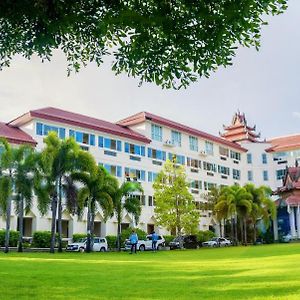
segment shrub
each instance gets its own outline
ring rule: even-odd
[[[106,237],[108,245],[109,250],[110,249],[112,249],[116,248],[117,236],[111,235],[107,236]]]
[[[201,246],[202,241],[203,242],[205,242],[209,240],[214,237],[215,237],[215,233],[209,230],[204,230],[206,231],[201,230],[199,232],[198,230],[197,237],[198,241]]]
[[[123,246],[125,242],[126,238],[127,240],[131,234],[132,230],[132,228],[126,228],[128,229],[124,229],[121,233],[121,246]],[[147,233],[144,231],[138,228],[135,228],[135,230],[138,236],[139,240],[146,239]]]
[[[74,233],[72,238],[73,242],[78,242],[81,238],[85,238],[88,236],[86,234],[76,233]]]
[[[38,248],[49,248],[51,243],[51,232],[49,231],[35,231],[33,235],[33,237],[32,246]]]
[[[18,243],[19,236],[19,232],[17,231],[10,231],[9,246],[12,247],[16,247]],[[5,244],[5,232],[7,231],[3,230],[0,230],[0,246],[4,246]]]
[[[169,243],[174,240],[175,236],[171,235],[164,235],[165,243],[166,246],[169,246]]]

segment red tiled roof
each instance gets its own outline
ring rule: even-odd
[[[91,117],[51,107],[48,107],[40,109],[29,111],[30,116],[33,117],[44,119],[52,121],[90,129],[111,134],[136,140],[147,143],[150,143],[150,140],[144,136],[128,128],[112,123]],[[11,123],[18,121],[16,120],[11,121]],[[19,117],[22,118],[23,116]]]
[[[300,148],[300,135],[298,134],[294,134],[296,135],[291,135],[282,137],[274,138],[267,141],[272,146],[265,150],[268,152],[278,152],[295,149]]]
[[[149,120],[159,124],[179,130],[195,136],[196,136],[228,146],[236,149],[243,152],[247,152],[247,149],[243,148],[239,144],[231,142],[219,137],[214,136],[210,134],[204,132],[184,125],[164,118],[147,112],[141,112],[139,113],[119,121],[117,124],[125,126],[129,126],[141,123],[145,121],[145,120]]]
[[[0,137],[3,137],[7,139],[10,143],[17,144],[28,144],[35,145],[37,144],[35,140],[29,135],[20,129],[15,127],[10,126],[2,122],[0,122]]]

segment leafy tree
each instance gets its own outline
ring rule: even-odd
[[[200,76],[208,76],[220,66],[227,66],[232,64],[232,59],[237,45],[259,48],[261,27],[267,23],[262,19],[267,15],[274,15],[282,13],[287,7],[287,0],[241,0],[237,1],[225,0],[189,0],[157,0],[141,1],[131,0],[123,1],[93,0],[87,1],[59,0],[8,0],[0,2],[0,67],[8,66],[14,55],[19,54],[29,59],[34,53],[43,60],[50,60],[54,49],[61,49],[66,56],[68,63],[68,72],[79,70],[81,66],[93,61],[98,65],[102,63],[104,56],[113,55],[114,61],[112,68],[116,73],[125,72],[130,76],[137,77],[143,82],[153,82],[165,88],[177,88],[182,86],[186,87]]]
[[[187,234],[195,233],[197,229],[199,221],[199,215],[193,202],[193,197],[188,190],[189,184],[186,180],[186,175],[184,167],[175,163],[175,159],[172,162],[169,159],[164,165],[162,170],[158,175],[153,185],[154,191],[154,195],[156,202],[155,211],[157,223],[165,227],[169,230],[176,228],[177,235],[181,236],[183,231]]]
[[[31,204],[31,187],[30,178],[27,176],[33,163],[29,163],[32,158],[29,154],[30,148],[29,146],[23,145],[17,148],[12,147],[5,138],[0,138],[0,206],[1,210],[6,212],[6,222],[5,245],[5,253],[9,252],[10,226],[11,208],[12,200],[15,199],[19,202],[19,217],[22,222],[23,214],[23,201],[25,198],[28,209]],[[19,251],[22,247],[22,232],[19,239]]]
[[[125,209],[129,213],[133,214],[137,225],[138,221],[141,214],[141,205],[140,200],[136,197],[131,197],[134,192],[144,192],[139,182],[132,182],[126,181],[119,187],[115,191],[113,195],[113,201],[114,213],[117,219],[117,247],[120,252],[121,248],[121,223],[124,211]]]
[[[87,209],[87,242],[86,251],[89,252],[92,250],[91,245],[91,238],[93,237],[94,229],[94,222],[95,214],[97,210],[97,204],[100,206],[103,212],[105,221],[112,215],[113,211],[113,201],[112,196],[115,192],[117,185],[117,180],[107,172],[104,168],[100,166],[97,168],[91,165],[90,172],[84,172],[74,173],[72,176],[74,181],[79,181],[83,186],[78,193],[78,199],[80,211],[82,212],[84,207],[88,208]]]

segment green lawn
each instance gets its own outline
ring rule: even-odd
[[[43,253],[9,254],[0,253],[0,299],[148,299],[254,299],[300,299],[300,244],[283,244],[277,245],[256,246],[176,251],[147,252],[130,255],[126,253],[67,253],[51,255]]]

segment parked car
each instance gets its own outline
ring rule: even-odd
[[[232,242],[229,240],[225,238],[219,237],[215,237],[210,240],[202,243],[202,246],[205,247],[215,247],[228,246],[232,245]]]
[[[92,242],[92,248],[94,252],[103,252],[107,251],[108,248],[108,244],[106,238],[99,237],[95,237]],[[80,252],[84,252],[86,249],[87,238],[82,238],[77,242],[67,245],[66,250],[67,251]]]
[[[152,235],[147,235],[145,240],[138,240],[137,246],[137,250],[143,251],[148,250],[152,250]],[[165,240],[163,236],[159,235],[158,236],[158,240],[156,245],[157,249],[157,250],[161,250],[165,245]],[[131,244],[128,238],[125,242],[125,250],[130,250],[131,248]]]
[[[292,241],[292,236],[289,232],[288,234],[282,236],[282,242],[285,243],[290,243],[288,242]]]
[[[197,237],[196,235],[183,235],[185,236],[177,237],[172,241],[169,243],[170,249],[170,250],[179,249],[180,249],[180,244],[182,243],[184,249],[196,249],[198,248],[198,244]]]

